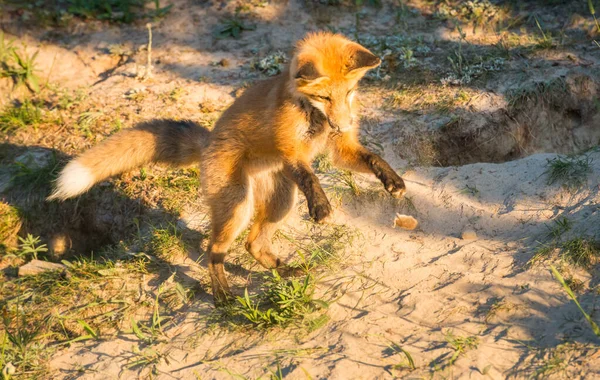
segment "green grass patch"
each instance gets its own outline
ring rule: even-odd
[[[0,114],[0,132],[7,133],[11,133],[31,126],[35,128],[43,121],[42,112],[40,108],[29,100],[25,100],[22,104],[7,106]]]
[[[542,49],[550,49],[554,47],[554,42],[551,31],[545,31],[541,25],[537,17],[534,16],[535,22],[537,28],[540,33],[540,36],[537,44],[537,48]]]
[[[27,234],[26,238],[19,237],[20,245],[19,243],[18,256],[24,259],[31,258],[38,260],[38,255],[44,253],[48,251],[46,244],[42,244],[39,236],[34,237],[32,234]]]
[[[168,262],[172,262],[179,258],[187,256],[187,250],[185,244],[182,239],[182,235],[175,226],[172,225],[166,228],[154,228],[151,235],[149,245],[149,249],[152,254],[161,260]]]
[[[566,241],[560,245],[561,251],[561,257],[571,264],[585,268],[589,268],[597,263],[600,256],[600,243],[594,239],[576,238]]]
[[[479,339],[475,336],[458,336],[453,333],[450,329],[446,334],[445,338],[446,342],[451,349],[453,349],[453,353],[448,362],[448,365],[452,365],[458,360],[460,356],[464,355],[467,351],[472,350],[477,348],[479,344]]]
[[[16,245],[17,240],[17,236],[22,224],[20,212],[17,208],[13,207],[6,203],[0,201],[0,257],[3,256]]]
[[[184,192],[188,193],[198,191],[200,184],[199,170],[195,168],[191,168],[187,169],[182,169],[169,172],[167,175],[157,178],[157,185],[170,192]],[[143,177],[143,172],[139,175]]]
[[[21,195],[28,195],[33,194],[41,196],[46,196],[49,192],[51,186],[51,182],[57,178],[60,166],[54,153],[52,153],[47,163],[42,165],[36,164],[34,158],[29,163],[17,162],[14,165],[15,172],[11,178],[10,182],[11,190],[19,189]]]
[[[548,177],[547,183],[550,185],[557,183],[570,190],[577,190],[586,184],[588,174],[592,171],[591,166],[592,160],[589,156],[583,156],[575,157],[571,156],[561,157],[557,157],[548,161],[545,173]]]
[[[403,85],[391,93],[384,104],[387,109],[394,110],[401,110],[407,112],[421,112],[424,110],[432,110],[444,114],[450,113],[456,109],[465,106],[471,99],[475,95],[472,91],[461,88],[445,87],[440,87],[429,85],[425,86],[417,85]]]
[[[15,377],[20,375],[41,376],[46,370],[45,361],[57,347],[49,343],[67,342],[84,334],[84,330],[78,320],[82,319],[82,314],[97,311],[115,310],[110,302],[97,302],[98,291],[96,283],[101,276],[98,272],[109,267],[89,262],[80,262],[71,264],[68,278],[58,271],[46,272],[36,276],[28,276],[3,283],[0,287],[0,310],[2,311],[4,328],[0,333],[0,342],[5,342],[0,359],[0,369],[4,370],[9,364],[13,366]],[[93,316],[88,321],[92,326],[96,326]]]
[[[506,93],[506,97],[509,108],[513,111],[526,109],[534,104],[540,103],[545,104],[555,103],[558,104],[562,103],[563,98],[567,95],[567,84],[563,78],[556,78],[545,82],[537,82],[532,85],[511,90]]]
[[[93,136],[92,129],[96,124],[104,115],[104,113],[100,111],[87,111],[80,114],[77,120],[76,127],[86,138],[91,139]]]
[[[474,31],[477,27],[488,28],[495,28],[501,26],[509,19],[513,18],[507,6],[495,4],[487,0],[461,1],[443,1],[437,2],[436,9],[433,15],[437,19],[454,21],[472,25]]]
[[[180,212],[183,206],[195,197],[190,198],[190,194],[197,194],[200,188],[200,180],[199,169],[195,168],[189,168],[183,169],[169,171],[166,175],[156,178],[156,185],[164,190],[162,204],[168,211],[176,213]],[[139,173],[142,178],[144,173]]]
[[[166,314],[171,310],[166,301],[171,293],[176,293],[177,283],[172,277],[162,283],[153,297],[138,292],[153,260],[143,254],[134,254],[124,247],[109,252],[114,255],[97,258],[83,258],[62,262],[67,266],[65,271],[48,271],[38,275],[15,278],[8,278],[0,283],[0,312],[2,316],[0,332],[0,373],[12,372],[15,378],[46,378],[48,360],[56,350],[80,341],[100,339],[104,336],[120,332],[132,332],[132,317],[143,318],[135,323],[142,343],[146,344],[149,340],[158,341],[161,333],[167,324]],[[149,315],[147,323],[144,319],[144,315]]]
[[[222,23],[220,27],[217,32],[217,38],[239,38],[243,31],[251,31],[256,29],[256,26],[247,23],[238,16],[236,16],[229,18],[225,19]]]
[[[528,262],[528,266],[554,258],[566,263],[581,267],[588,270],[600,261],[600,242],[593,238],[589,237],[578,237],[563,242],[555,241],[543,245],[537,250],[532,258]]]
[[[133,198],[141,198],[151,207],[161,206],[170,213],[177,214],[181,212],[184,206],[189,204],[198,200],[196,196],[200,187],[200,177],[198,168],[192,168],[169,170],[156,166],[149,168],[141,168],[137,174],[133,175],[127,174],[116,180],[118,186],[126,196]]]
[[[29,55],[25,52],[18,49],[14,46],[12,41],[6,41],[4,33],[0,30],[0,78],[9,78],[14,82],[15,88],[25,84],[31,91],[36,93],[40,91],[39,78],[36,73],[36,62],[37,52],[31,55]]]
[[[298,259],[288,264],[292,268],[296,268],[298,276],[289,278],[284,278],[275,270],[270,273],[264,274],[260,279],[260,286],[254,295],[247,288],[242,296],[238,297],[229,305],[224,308],[217,309],[214,321],[235,328],[246,326],[253,326],[262,330],[274,328],[295,327],[305,331],[313,331],[325,325],[330,318],[326,315],[330,300],[321,299],[315,295],[317,282],[317,276],[314,272],[320,268],[334,270],[341,265],[343,250],[352,245],[357,233],[342,225],[333,226],[315,226],[310,237],[303,232],[277,232],[276,239],[285,239],[295,247]]]
[[[293,324],[299,327],[304,327],[311,331],[321,327],[327,322],[328,318],[324,312],[328,307],[328,302],[314,297],[315,287],[315,280],[311,274],[307,274],[301,278],[294,278],[284,279],[275,270],[264,276],[260,292],[251,297],[246,289],[243,297],[238,296],[234,303],[224,308],[221,312],[235,325],[251,325],[261,329],[266,329],[277,326],[286,327]]]
[[[546,226],[549,231],[547,237],[554,239],[558,239],[565,233],[571,230],[572,226],[572,222],[565,217],[560,217],[553,221],[553,226]]]
[[[293,267],[300,268],[307,272],[322,267],[333,270],[339,267],[343,261],[343,254],[346,248],[353,245],[354,241],[359,237],[360,233],[343,225],[326,225],[322,226],[317,226],[312,232],[310,237],[293,236],[295,234],[278,231],[277,236],[286,240],[292,244],[296,249],[296,254],[299,258],[288,264]]]
[[[68,12],[74,15],[89,19],[107,20],[117,22],[129,23],[133,21],[137,18],[150,17],[160,17],[165,15],[171,9],[172,4],[161,8],[160,0],[68,0]],[[146,8],[147,4],[154,4],[154,9],[151,11]]]

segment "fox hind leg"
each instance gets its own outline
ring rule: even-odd
[[[211,239],[208,249],[208,267],[211,280],[215,304],[221,304],[227,302],[231,294],[224,270],[224,260],[231,245],[235,239],[247,225],[252,215],[253,205],[252,190],[246,178],[239,181],[232,181],[210,199],[212,228]]]
[[[285,273],[285,268],[275,252],[271,242],[273,235],[292,209],[296,201],[297,195],[297,186],[287,177],[281,172],[265,174],[254,177],[253,190],[256,208],[256,216],[247,239],[246,247],[249,253],[264,267],[268,269],[278,268]]]

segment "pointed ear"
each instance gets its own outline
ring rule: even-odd
[[[379,58],[363,47],[359,45],[355,45],[351,47],[350,60],[349,64],[347,66],[348,73],[361,73],[363,74],[367,71],[376,67],[380,65],[381,59]]]
[[[315,66],[313,62],[308,61],[300,65],[299,66],[295,74],[295,79],[309,80],[313,80],[318,78],[321,76]]]
[[[313,62],[309,61],[304,63],[299,64],[294,75],[294,78],[298,87],[303,87],[312,86],[320,83],[329,78],[320,74]]]

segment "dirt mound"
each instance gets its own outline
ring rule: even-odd
[[[538,153],[578,154],[600,144],[600,109],[598,101],[599,91],[599,82],[590,76],[582,74],[573,74],[546,81],[532,82],[518,88],[509,90],[505,93],[506,103],[504,107],[488,112],[461,112],[436,128],[422,133],[417,138],[407,133],[399,139],[397,151],[401,157],[431,164],[435,166],[453,166],[481,162],[506,162]]]

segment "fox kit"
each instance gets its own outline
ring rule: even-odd
[[[62,170],[50,199],[66,199],[85,192],[96,183],[118,174],[151,162],[159,162],[175,165],[200,164],[203,192],[210,209],[212,229],[208,252],[208,267],[216,304],[228,300],[230,293],[223,266],[230,245],[254,217],[246,245],[247,250],[264,267],[285,271],[285,267],[275,253],[271,244],[273,234],[295,204],[298,188],[306,198],[310,216],[317,222],[325,222],[332,212],[332,208],[311,166],[311,162],[318,153],[329,150],[335,164],[356,171],[373,173],[393,197],[403,197],[405,190],[404,182],[382,158],[366,149],[358,141],[358,125],[354,100],[358,81],[370,70],[378,66],[381,61],[367,49],[337,34],[320,32],[310,34],[297,43],[295,53],[288,67],[281,75],[261,82],[246,90],[223,114],[212,131],[188,121],[154,120],[120,132],[73,160]]]

